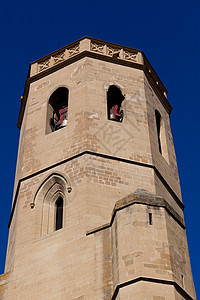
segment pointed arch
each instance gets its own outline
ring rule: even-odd
[[[41,199],[41,197],[43,198],[47,195],[49,190],[56,184],[60,185],[61,189],[62,190],[66,190],[69,185],[70,187],[70,180],[68,179],[63,175],[59,173],[52,173],[48,175],[39,186],[35,194],[34,200],[33,203],[36,204],[34,203],[38,200],[36,199]]]
[[[69,184],[65,177],[59,174],[55,173],[49,175],[43,182],[39,187],[37,191],[35,196],[34,201],[35,206],[38,213],[38,222],[40,225],[40,235],[48,234],[64,227],[65,207],[68,202],[67,195],[67,189],[69,186]],[[58,199],[63,199],[61,200]]]

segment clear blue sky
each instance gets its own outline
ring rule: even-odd
[[[85,35],[143,50],[168,90],[168,98],[173,108],[171,116],[171,123],[178,163],[182,190],[183,200],[185,207],[185,217],[191,261],[197,296],[200,297],[200,214],[199,191],[198,186],[200,177],[199,172],[200,136],[199,113],[200,109],[199,90],[200,48],[200,27],[199,16],[200,6],[199,1],[186,0],[150,1],[145,0],[141,1],[130,0],[124,1],[86,1],[37,1],[11,1],[1,3],[0,18],[0,37],[1,45],[0,50],[1,70],[0,74],[1,100],[2,111],[1,116],[1,153],[0,157],[1,173],[0,230],[0,273],[3,273],[8,231],[7,226],[10,213],[18,142],[19,131],[16,126],[20,105],[20,97],[23,93],[24,85],[27,74],[29,62],[33,61]]]

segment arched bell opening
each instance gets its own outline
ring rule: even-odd
[[[123,117],[122,102],[124,100],[124,96],[121,91],[117,86],[113,85],[110,85],[107,92],[107,114],[108,120],[117,121],[117,122],[121,122],[123,121]]]
[[[61,88],[56,89],[50,97],[49,100],[47,111],[47,133],[53,132],[58,130],[66,126],[67,126],[68,114],[68,101],[69,91],[68,89],[64,87],[59,87]]]

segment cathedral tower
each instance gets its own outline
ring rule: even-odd
[[[167,91],[142,51],[105,42],[87,37],[81,39],[30,64],[30,68],[22,100],[18,123],[21,131],[12,209],[9,225],[10,227],[5,272],[0,278],[0,299],[5,300],[54,300],[171,300],[196,299],[190,264],[183,214],[183,207],[175,154],[169,119],[171,107],[167,99]]]

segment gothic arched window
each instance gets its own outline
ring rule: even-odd
[[[50,133],[50,132],[58,130],[66,126],[67,125],[68,113],[68,99],[69,91],[68,89],[64,87],[59,87],[61,88],[56,89],[52,95],[50,96],[47,111],[47,120],[46,133]]]
[[[39,187],[33,200],[31,208],[37,207],[37,219],[38,224],[40,224],[37,228],[37,234],[41,236],[52,233],[57,230],[62,229],[65,225],[66,211],[66,207],[70,200],[70,194],[72,189],[67,180],[61,174],[53,173],[48,176],[45,180]]]
[[[58,230],[62,228],[63,226],[63,201],[62,197],[59,197],[56,202],[55,204],[56,208],[56,223],[55,230]]]
[[[124,97],[121,91],[117,86],[113,85],[110,85],[107,92],[107,111],[108,119],[111,120],[119,122],[122,122],[123,118],[123,110],[121,109],[122,103],[122,102],[124,99]]]

